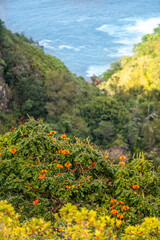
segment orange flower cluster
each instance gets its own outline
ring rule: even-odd
[[[132,188],[134,189],[138,189],[139,187],[139,185],[133,185]]]
[[[67,185],[66,188],[69,190],[71,187]]]
[[[40,201],[38,200],[36,200],[32,202],[34,203],[33,204],[37,205],[36,204]]]
[[[15,128],[14,125],[11,129],[12,130],[16,129]]]
[[[70,153],[70,151],[66,150],[61,150],[63,149],[59,150],[59,153],[61,153],[65,155],[69,155]]]
[[[63,165],[59,164],[57,164],[57,167],[62,169],[63,167]]]
[[[129,206],[127,205],[125,206],[123,206],[123,210],[128,210],[129,208]]]
[[[61,175],[64,176],[64,174],[62,173],[58,173],[57,176]]]
[[[125,162],[119,162],[120,165],[125,165]]]
[[[124,202],[122,201],[117,202],[117,206],[119,204],[122,204],[123,206]]]
[[[14,154],[18,151],[14,148],[9,151]]]
[[[95,150],[95,146],[91,146],[94,148]]]
[[[110,212],[113,214],[119,213],[118,212],[118,210],[115,209]]]
[[[126,157],[125,156],[121,156],[120,159],[121,160],[126,160]]]
[[[104,157],[107,159],[110,157],[108,155]]]
[[[41,173],[47,173],[47,170],[42,170]]]
[[[119,214],[117,216],[118,218],[123,219],[125,217],[123,215]]]
[[[45,176],[46,175],[39,175],[39,177],[37,178],[44,180]]]
[[[47,135],[50,136],[53,134],[56,134],[58,132],[54,131],[51,131],[50,134]]]
[[[23,125],[23,122],[19,122],[18,125]]]
[[[3,153],[0,153],[0,157],[2,154]]]
[[[92,162],[91,165],[95,167],[97,163],[98,162]]]
[[[61,134],[61,139],[63,139],[67,137],[66,133],[65,135],[64,133],[62,136]]]
[[[118,201],[115,199],[111,199],[110,203],[114,203]]]
[[[65,167],[69,168],[70,166],[71,168],[72,164],[68,162],[66,164],[65,162]]]

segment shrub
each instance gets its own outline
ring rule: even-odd
[[[13,128],[12,132],[6,134],[1,141],[0,169],[2,173],[0,177],[0,183],[1,199],[7,199],[20,211],[21,207],[27,216],[31,216],[43,214],[43,217],[50,218],[67,202],[71,202],[80,206],[88,204],[93,207],[104,203],[108,197],[107,194],[111,191],[111,187],[108,183],[107,179],[113,175],[113,167],[106,160],[104,156],[96,147],[91,145],[88,141],[82,141],[76,138],[70,139],[65,134],[59,135],[53,131],[49,134],[44,132],[45,126],[42,122],[42,120],[36,121],[33,119],[24,124],[20,122],[18,128]],[[40,200],[36,205],[32,202],[36,200]]]

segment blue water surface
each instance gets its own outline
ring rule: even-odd
[[[160,1],[158,0],[103,0],[17,0],[0,0],[0,17],[5,23],[6,27],[14,32],[24,32],[27,37],[31,37],[35,40],[38,40],[44,47],[44,51],[61,59],[71,71],[79,75],[81,75],[87,79],[94,74],[98,75],[105,71],[109,67],[111,63],[117,60],[124,55],[131,56],[133,45],[139,42],[144,34],[152,33],[154,28],[157,27],[160,22]]]

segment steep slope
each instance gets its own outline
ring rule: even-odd
[[[132,57],[123,57],[114,65],[112,65],[112,69],[108,70],[104,75],[105,82],[102,83],[100,87],[102,89],[106,89],[110,94],[114,94],[117,90],[123,89],[128,90],[132,88],[143,88],[147,91],[154,89],[160,90],[160,33],[160,27],[155,29],[153,34],[149,34],[144,36],[141,43],[135,45],[134,49],[134,53]]]
[[[86,82],[82,77],[77,77],[69,71],[66,67],[60,60],[53,56],[45,54],[39,45],[31,39],[27,39],[23,34],[14,34],[5,28],[2,22],[0,22],[0,101],[1,113],[0,117],[1,125],[3,124],[3,130],[1,126],[1,131],[5,131],[22,115],[26,116],[28,114],[36,118],[41,117],[47,118],[48,122],[59,122],[60,117],[65,114],[65,119],[69,118],[70,115],[77,115],[77,110],[84,101],[88,101],[93,92],[98,94],[99,91]]]

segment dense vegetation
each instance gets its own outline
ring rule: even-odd
[[[111,65],[111,69],[104,73],[102,79],[92,77],[92,84],[87,83],[84,79],[71,73],[61,61],[54,57],[46,54],[38,43],[26,38],[23,34],[14,34],[5,28],[3,22],[0,22],[0,145],[0,239],[4,240],[43,239],[68,239],[135,240],[160,240],[160,174],[159,170],[160,142],[160,94],[159,55],[160,27],[155,30],[154,34],[144,36],[141,43],[135,46],[135,54],[131,57],[124,57],[117,62]]]
[[[137,237],[143,235],[151,239],[157,239],[160,235],[158,221],[160,206],[160,176],[158,170],[155,170],[152,162],[147,160],[140,156],[129,161],[123,156],[120,157],[120,161],[116,164],[110,161],[110,157],[102,152],[88,141],[82,141],[77,138],[69,138],[65,134],[59,135],[54,130],[49,133],[45,132],[45,125],[41,119],[36,121],[32,118],[24,124],[20,123],[18,127],[12,128],[12,131],[1,136],[0,143],[0,169],[1,173],[0,180],[0,200],[8,200],[21,215],[20,219],[13,213],[13,209],[9,210],[10,206],[7,207],[6,202],[1,202],[0,215],[2,230],[0,230],[1,235],[10,239],[23,239],[23,236],[31,236],[31,239],[49,239],[46,234],[54,239],[75,239],[96,239],[98,235],[100,239],[142,239]],[[50,229],[51,223],[46,223],[41,218],[52,221],[52,230]],[[137,231],[138,226],[129,226],[142,223],[141,230]],[[20,230],[11,232],[14,226]],[[18,221],[22,221],[26,220],[29,221],[23,224]],[[14,218],[14,221],[8,221],[9,218]],[[145,228],[149,229],[144,234]],[[55,236],[50,233],[55,232]],[[153,224],[150,225],[151,220]]]
[[[142,152],[146,152],[148,158],[155,158],[155,163],[159,161],[160,145],[159,131],[160,127],[160,105],[159,72],[158,68],[160,52],[158,43],[160,38],[160,28],[155,29],[154,34],[144,36],[141,43],[135,46],[135,54],[131,57],[124,57],[116,63],[112,64],[110,69],[103,75],[103,82],[92,78],[94,84],[89,84],[81,77],[77,77],[71,73],[61,61],[52,56],[45,54],[39,45],[31,39],[27,39],[23,34],[13,34],[5,28],[2,22],[0,22],[0,105],[1,109],[0,120],[0,132],[3,133],[10,129],[20,118],[25,120],[28,114],[36,118],[41,117],[45,118],[48,124],[48,130],[54,128],[56,131],[63,132],[70,136],[75,136],[85,138],[89,137],[93,143],[98,145],[104,149],[108,149],[113,158],[117,158],[124,153],[131,155]],[[104,90],[101,92],[99,88]]]

